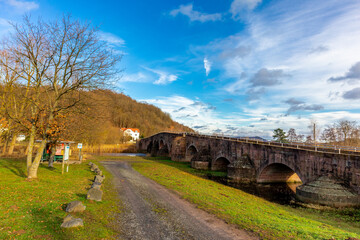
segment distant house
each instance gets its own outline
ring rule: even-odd
[[[121,132],[122,131],[124,136],[130,136],[132,139],[132,141],[136,141],[139,140],[140,136],[140,130],[136,128],[121,128]]]
[[[25,141],[26,137],[25,135],[21,134],[17,136],[16,139],[17,142]]]

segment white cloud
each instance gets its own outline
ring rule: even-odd
[[[206,76],[208,76],[211,70],[212,63],[205,57],[204,60],[204,67],[206,72]]]
[[[221,109],[214,111],[208,123],[219,121],[219,129],[226,133],[230,133],[223,122],[236,128],[237,135],[245,135],[244,130],[249,131],[247,135],[255,135],[271,137],[273,129],[280,127],[287,131],[291,127],[296,129],[299,133],[308,134],[307,126],[310,118],[318,120],[321,125],[331,124],[341,119],[359,120],[360,101],[350,100],[358,97],[359,81],[354,78],[360,58],[358,54],[353,54],[360,51],[360,2],[356,1],[349,1],[341,2],[334,0],[330,0],[325,3],[314,5],[312,1],[302,1],[300,6],[295,6],[287,1],[280,1],[247,15],[248,24],[243,31],[222,39],[217,39],[204,46],[196,46],[189,48],[198,59],[205,55],[212,60],[212,67],[220,70],[218,87],[218,91],[211,94],[226,98],[239,99],[230,103],[238,112],[233,114],[222,112],[221,116],[227,116],[221,121],[219,117]],[[260,89],[265,85],[254,84],[254,79],[260,68],[271,70],[281,69],[286,78],[276,81],[277,85],[267,86],[265,90]],[[328,78],[352,76],[352,81],[345,81],[329,82]],[[290,106],[285,102],[292,97],[302,103],[295,106]],[[260,99],[248,101],[247,93],[257,94]],[[188,124],[193,127],[197,124]],[[254,90],[254,85],[259,86]],[[292,114],[288,115],[290,109]]]
[[[113,46],[118,47],[123,47],[125,44],[125,40],[111,33],[101,31],[99,34],[100,35],[100,39],[108,43]]]
[[[352,120],[356,120],[360,119],[360,113],[352,113],[348,111],[333,111],[317,113],[312,113],[306,117],[302,117],[298,115],[288,115],[282,114],[288,109],[285,107],[274,107],[269,103],[265,103],[261,106],[257,108],[244,108],[242,113],[237,112],[223,113],[212,105],[202,101],[197,97],[192,99],[177,95],[166,97],[161,97],[154,99],[146,99],[140,100],[155,105],[171,115],[174,120],[190,127],[199,132],[206,134],[211,134],[218,133],[230,136],[259,136],[272,140],[273,130],[279,127],[287,131],[291,128],[296,129],[297,133],[306,135],[310,134],[308,127],[311,119],[317,119],[320,129],[330,123],[345,119]]]
[[[217,129],[222,125],[225,125],[225,121],[221,117],[217,116],[214,107],[210,105],[197,100],[190,99],[182,96],[175,95],[168,97],[162,97],[155,99],[148,99],[142,100],[152,104],[153,104],[159,107],[164,111],[169,113],[174,120],[184,124],[191,127],[203,126],[203,129],[197,129],[202,132],[210,133]]]
[[[244,12],[255,9],[262,1],[263,0],[234,0],[231,5],[230,9],[230,13],[231,13],[233,18],[236,19],[244,17],[245,16],[241,16],[245,13]]]
[[[152,78],[148,76],[141,72],[137,72],[139,73],[129,74],[125,74],[121,77],[120,82],[137,82],[139,83],[144,82],[148,82]]]
[[[14,8],[18,11],[23,12],[25,12],[37,9],[39,8],[39,4],[35,2],[31,1],[27,1],[11,0],[1,0],[1,1],[10,6]]]
[[[260,68],[273,69],[280,69],[289,76],[278,85],[263,94],[261,100],[283,105],[285,100],[291,97],[302,100],[310,105],[317,104],[324,106],[324,110],[344,109],[348,110],[360,108],[360,102],[350,104],[341,97],[342,93],[354,89],[353,85],[340,82],[329,83],[327,80],[332,77],[343,76],[356,63],[360,61],[360,57],[354,52],[360,52],[360,24],[360,2],[347,1],[347,5],[333,0],[321,5],[314,5],[312,1],[306,1],[302,2],[301,8],[293,6],[286,1],[276,3],[258,13],[254,13],[248,18],[249,24],[245,30],[221,40],[217,40],[204,47],[198,47],[195,54],[206,54],[213,59],[218,59],[212,64],[217,68],[222,70],[220,78],[222,82],[222,88],[225,92],[235,95],[244,95],[251,86],[251,79]],[[225,52],[231,52],[231,50],[243,49],[240,55],[223,54]],[[331,92],[331,99],[328,98]]]
[[[216,21],[221,20],[222,17],[220,13],[216,13],[212,14],[202,13],[198,11],[193,10],[193,4],[190,4],[186,5],[180,5],[179,8],[175,9],[170,12],[170,15],[174,17],[178,15],[178,14],[182,14],[188,17],[189,17],[190,21],[196,21],[203,22],[212,21]]]
[[[152,83],[159,85],[165,85],[175,81],[178,79],[178,76],[174,74],[171,74],[167,72],[160,70],[144,67],[143,68],[149,71],[158,75],[158,79]]]

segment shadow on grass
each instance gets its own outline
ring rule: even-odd
[[[0,167],[3,167],[7,169],[16,175],[20,177],[26,177],[26,175],[23,167],[24,159],[3,159],[3,161],[0,161]]]
[[[45,164],[41,164],[40,163],[39,168],[48,170],[49,171],[54,171],[52,172],[57,171],[57,168],[53,167],[49,167]]]
[[[31,237],[35,239],[71,239],[72,235],[69,231],[61,228],[60,226],[64,220],[52,212],[51,214],[49,209],[30,208],[32,220],[28,227],[31,228]]]
[[[78,199],[84,201],[87,199],[87,194],[81,194],[77,193],[79,194],[75,194],[80,198],[82,199]]]

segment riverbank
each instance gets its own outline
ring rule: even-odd
[[[359,209],[345,209],[341,210],[333,209],[323,209],[295,208],[288,206],[284,206],[269,202],[263,199],[246,193],[240,190],[198,177],[202,174],[208,174],[209,172],[192,169],[186,164],[174,162],[160,158],[152,158],[146,159],[138,157],[126,158],[126,160],[132,160],[132,165],[135,170],[166,187],[179,193],[182,197],[195,204],[200,208],[215,215],[229,223],[234,224],[240,228],[245,230],[252,231],[264,239],[339,239],[360,238],[360,213]]]
[[[39,166],[39,179],[30,182],[26,180],[25,175],[26,166],[25,159],[8,159],[0,158],[0,239],[110,239],[118,234],[117,228],[114,223],[118,213],[118,197],[112,186],[111,176],[99,163],[99,166],[106,176],[105,182],[103,186],[104,195],[101,203],[86,200],[86,194],[92,182],[94,175],[87,164],[75,164],[70,166],[69,172],[63,175],[61,173],[61,165],[55,165],[54,168],[49,168],[45,165]],[[67,214],[64,210],[66,204],[75,200],[79,200],[83,202],[86,207],[86,211],[82,213],[77,213],[75,217],[81,217],[84,221],[84,227],[75,229],[64,229],[60,228],[63,219]]]

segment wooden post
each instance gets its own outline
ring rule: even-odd
[[[64,166],[65,160],[63,155],[62,164],[62,174],[64,174]]]

